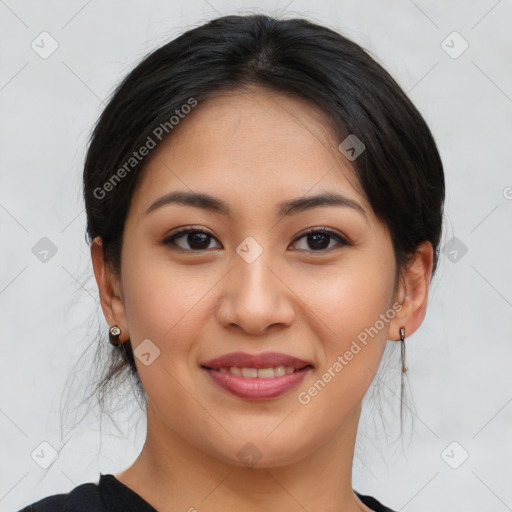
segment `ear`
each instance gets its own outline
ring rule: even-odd
[[[122,294],[122,289],[119,277],[110,267],[105,261],[101,237],[98,236],[92,241],[90,249],[94,272],[99,291],[101,305],[104,315],[109,326],[117,325],[121,328],[120,341],[126,341],[129,337],[124,304]]]
[[[411,335],[419,328],[425,317],[426,312],[429,288],[433,264],[433,249],[430,242],[424,241],[418,248],[406,269],[402,272],[395,296],[395,301],[401,304],[401,308],[390,323],[389,334],[389,339],[400,340],[400,328],[404,327],[406,337]]]

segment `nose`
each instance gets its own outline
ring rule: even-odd
[[[278,326],[284,327],[292,324],[295,314],[293,303],[294,295],[275,262],[271,261],[270,250],[264,250],[258,258],[251,262],[246,261],[236,254],[234,268],[225,276],[221,290],[221,295],[217,308],[217,320],[226,328],[238,328],[249,334],[256,335],[261,335]]]

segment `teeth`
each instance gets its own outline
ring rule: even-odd
[[[241,373],[243,377],[250,378],[254,378],[258,377],[258,370],[255,368],[241,368]]]
[[[274,375],[277,376],[282,376],[286,374],[286,369],[282,364],[281,366],[275,367],[274,370]],[[294,369],[292,367],[292,371],[289,373],[293,373]]]
[[[272,368],[258,369],[257,372],[257,377],[260,378],[272,378],[276,376],[280,376],[276,370],[278,370],[277,366],[276,369]],[[244,375],[245,376],[243,372],[242,375]]]
[[[280,366],[259,369],[253,368],[243,368],[237,367],[223,368],[219,368],[218,371],[222,373],[231,373],[232,375],[241,376],[245,378],[267,378],[280,377],[286,374],[294,373],[294,367],[290,366],[278,365]]]

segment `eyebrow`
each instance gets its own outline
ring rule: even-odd
[[[317,195],[304,197],[288,200],[278,203],[277,212],[277,217],[281,218],[319,207],[332,206],[350,208],[357,211],[366,217],[366,211],[357,201],[336,193],[330,192],[324,192]],[[197,193],[185,191],[173,191],[161,197],[153,202],[146,211],[146,215],[164,206],[172,204],[177,204],[191,206],[199,208],[216,213],[228,216],[232,214],[230,207],[225,202],[220,199],[205,193]]]

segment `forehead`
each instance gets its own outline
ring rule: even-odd
[[[290,197],[296,197],[313,194],[320,190],[338,192],[357,200],[370,210],[351,164],[338,149],[339,141],[327,117],[317,106],[307,99],[255,87],[223,92],[201,102],[175,126],[172,132],[151,154],[134,197],[133,207],[140,210],[147,206],[159,195],[174,189],[208,192],[223,197],[228,201],[235,200],[253,208]]]

